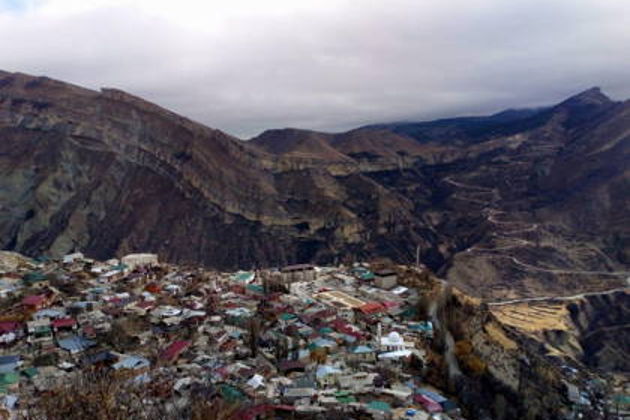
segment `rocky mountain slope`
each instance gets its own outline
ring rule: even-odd
[[[614,102],[594,88],[555,106],[536,110],[512,111],[486,117],[365,127],[345,133],[321,133],[296,129],[272,130],[246,142],[189,120],[136,97],[114,89],[90,90],[42,77],[0,72],[0,248],[19,251],[29,255],[62,254],[78,248],[99,259],[137,250],[156,251],[164,258],[178,263],[199,263],[220,268],[282,265],[301,262],[329,262],[385,256],[401,262],[420,260],[470,293],[494,299],[606,289],[624,284],[630,258],[629,184],[630,102]]]
[[[544,348],[544,352],[551,356],[564,355],[577,362],[595,368],[607,371],[630,372],[630,365],[626,354],[630,338],[630,326],[628,322],[630,311],[630,293],[627,289],[601,293],[588,294],[564,299],[551,299],[525,302],[491,305],[490,309],[494,316],[506,327],[532,338]]]

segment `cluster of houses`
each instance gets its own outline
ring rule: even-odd
[[[86,371],[109,370],[129,373],[129,381],[141,381],[149,389],[159,381],[160,398],[184,404],[201,388],[207,398],[220,398],[239,407],[241,419],[255,419],[272,411],[279,416],[306,416],[332,411],[346,413],[349,419],[360,413],[379,419],[462,419],[457,403],[424,381],[434,324],[416,314],[420,291],[403,286],[395,269],[376,269],[365,264],[342,267],[289,266],[280,269],[226,273],[161,264],[154,254],[134,254],[100,263],[75,252],[57,260],[22,260],[10,267],[0,265],[0,403],[6,411],[17,415],[42,393],[54,389]]]

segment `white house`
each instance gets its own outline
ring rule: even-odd
[[[84,259],[84,255],[80,252],[76,252],[74,253],[68,254],[64,256],[63,255],[63,260],[62,260],[64,264],[71,264],[75,262],[76,261]]]
[[[159,264],[157,254],[143,253],[139,253],[137,254],[130,254],[125,256],[121,259],[121,263],[129,267],[130,270],[132,270],[139,266],[151,266]]]

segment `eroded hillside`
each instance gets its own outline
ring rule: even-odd
[[[302,262],[327,262],[383,256],[402,263],[420,260],[471,294],[494,299],[612,289],[622,284],[628,272],[628,158],[630,103],[611,101],[598,90],[590,90],[552,108],[417,125],[367,127],[345,133],[330,134],[295,130],[273,130],[248,143],[191,121],[141,99],[111,88],[96,92],[46,78],[0,72],[0,248],[15,250],[34,256],[45,254],[59,255],[78,249],[100,259],[140,249],[154,251],[172,262],[196,262],[219,268],[271,266]]]

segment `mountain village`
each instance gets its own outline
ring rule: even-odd
[[[401,276],[406,270],[421,279],[423,268],[364,264],[335,267],[296,265],[278,269],[225,273],[161,264],[155,254],[133,254],[101,263],[76,252],[57,260],[33,260],[7,252],[0,267],[0,291],[3,307],[0,322],[0,390],[5,418],[17,418],[44,396],[55,399],[59,388],[75,382],[82,375],[106,372],[125,378],[120,384],[140,385],[142,406],[160,403],[171,416],[197,398],[218,399],[237,410],[236,418],[303,418],[336,412],[343,418],[411,419],[463,419],[457,401],[429,384],[432,363],[431,348],[435,320],[418,315],[419,304],[430,295],[430,288],[412,287]],[[577,403],[584,398],[575,388]]]

